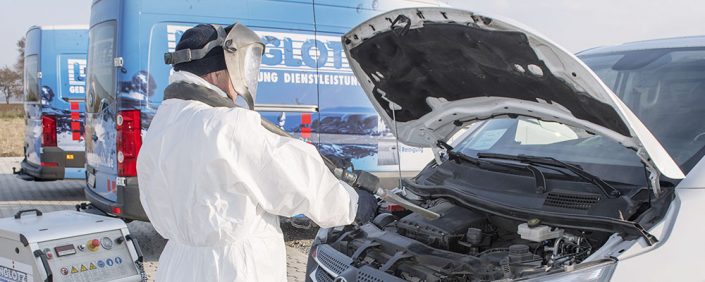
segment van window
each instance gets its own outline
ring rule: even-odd
[[[38,90],[38,80],[37,76],[38,70],[38,55],[30,55],[25,58],[24,77],[24,89],[25,101],[31,102],[35,102],[39,101]]]
[[[87,84],[87,111],[95,113],[112,102],[115,98],[116,85],[115,80],[115,69],[113,61],[115,54],[115,45],[116,25],[116,21],[109,21],[93,26],[89,32],[89,52],[87,75],[88,73]]]

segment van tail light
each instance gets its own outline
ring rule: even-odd
[[[57,147],[57,128],[56,117],[51,115],[41,115],[42,123],[42,136],[41,143],[43,147]]]
[[[117,160],[118,176],[127,177],[133,177],[137,175],[136,166],[138,153],[140,149],[142,141],[141,138],[141,119],[139,110],[127,110],[125,111],[120,111],[117,116],[116,122],[117,136],[116,140],[117,146]]]

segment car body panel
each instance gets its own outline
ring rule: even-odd
[[[660,238],[661,242],[653,247],[644,247],[638,243],[625,251],[625,255],[632,255],[620,259],[615,272],[612,277],[613,281],[697,281],[705,277],[705,270],[702,266],[701,260],[693,257],[705,250],[700,243],[702,235],[695,223],[699,222],[705,210],[705,205],[702,204],[705,199],[705,186],[695,189],[676,189],[677,199],[680,204],[672,226],[669,231],[668,237]],[[668,262],[665,266],[662,258],[668,258]],[[644,269],[651,269],[660,271],[644,271]],[[693,169],[701,173],[705,173],[705,171]]]
[[[501,116],[523,115],[572,125],[612,139],[629,148],[634,149],[652,173],[652,179],[660,173],[672,179],[684,178],[682,171],[644,125],[598,77],[576,57],[555,44],[528,30],[510,22],[459,10],[440,8],[398,9],[381,15],[359,25],[344,36],[344,46],[354,72],[370,100],[387,124],[394,124],[396,119],[399,140],[409,145],[433,147],[438,140],[447,141],[464,123]],[[454,36],[467,36],[473,45],[456,45]]]

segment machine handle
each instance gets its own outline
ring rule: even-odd
[[[132,241],[133,245],[138,256],[137,260],[140,262],[143,262],[143,254],[137,240],[132,237],[131,234],[129,234],[125,236],[125,239],[128,241]]]
[[[21,210],[17,212],[14,216],[15,219],[20,219],[22,214],[27,212],[31,212],[34,211],[36,214],[36,216],[42,216],[43,214],[40,210],[36,209],[28,209],[24,210]]]
[[[41,259],[47,278],[43,281],[48,282],[52,282],[53,280],[53,274],[49,265],[48,260],[48,259],[45,253],[40,250],[35,250],[33,253],[35,257],[37,257]]]

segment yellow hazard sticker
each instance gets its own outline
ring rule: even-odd
[[[74,266],[72,266],[71,273],[78,273],[79,272],[77,268]]]
[[[69,160],[73,160],[74,158],[74,154],[66,154],[66,159]]]
[[[88,268],[84,265],[82,263],[80,270],[82,272],[88,271]]]
[[[97,267],[92,263],[91,262],[89,267],[91,271],[92,270],[97,269]]]

